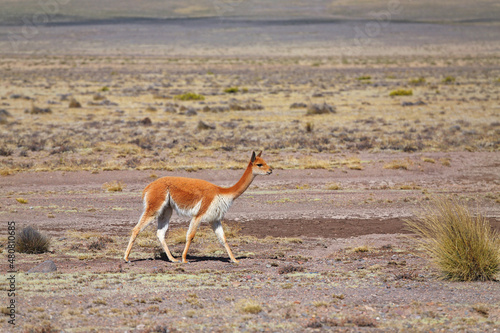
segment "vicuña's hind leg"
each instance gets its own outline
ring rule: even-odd
[[[157,236],[166,254],[170,261],[174,262],[178,262],[178,260],[173,257],[169,249],[165,240],[165,235],[168,229],[169,225],[169,221],[172,214],[172,208],[170,207],[165,207],[164,209],[158,218],[158,223]]]
[[[239,262],[234,256],[226,240],[226,239],[222,226],[221,221],[215,221],[211,223],[212,228],[216,235],[219,241],[225,248],[232,262],[236,263],[240,263]]]
[[[128,246],[125,252],[124,259],[127,263],[128,262],[128,258],[132,248],[134,242],[137,236],[140,232],[141,231],[151,223],[155,217],[155,213],[147,209],[145,209],[139,221],[135,227],[133,228],[131,236],[129,241]]]

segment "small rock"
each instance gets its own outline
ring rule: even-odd
[[[50,260],[48,260],[29,270],[27,273],[47,273],[57,271],[57,268],[54,262]]]
[[[31,110],[27,109],[26,108],[25,113],[36,114],[47,114],[52,113],[52,110],[49,108],[41,108],[36,106],[32,106]]]
[[[303,103],[293,103],[290,105],[290,109],[303,108],[307,108],[307,104]]]
[[[72,98],[69,104],[69,108],[81,108],[82,106],[80,102],[79,102],[74,98]]]
[[[426,103],[422,101],[412,102],[407,101],[403,101],[402,103],[401,101],[401,104],[403,107],[408,106],[413,106],[426,105]]]
[[[313,104],[309,105],[307,111],[307,115],[320,114],[336,113],[336,108],[326,103],[321,104],[323,105],[317,104]]]
[[[204,122],[200,120],[197,127],[198,130],[214,130],[215,128],[215,126],[213,126],[209,125]]]
[[[152,125],[152,121],[149,117],[145,117],[145,118],[139,121],[140,124],[145,126],[149,126]]]
[[[0,109],[0,116],[11,117],[13,116],[8,111],[4,109]]]
[[[193,108],[188,108],[185,112],[184,114],[188,116],[193,116],[197,115],[197,113],[195,109]]]

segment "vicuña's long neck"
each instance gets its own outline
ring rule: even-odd
[[[225,194],[233,196],[233,200],[239,197],[249,186],[252,182],[255,177],[254,173],[253,175],[251,164],[249,164],[243,175],[236,184],[231,187],[227,188],[221,188],[221,194]]]

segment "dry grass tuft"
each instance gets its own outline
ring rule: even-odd
[[[414,163],[408,159],[405,160],[394,160],[384,165],[384,168],[387,169],[398,169],[409,170],[411,165]]]
[[[342,186],[338,183],[329,183],[331,184],[327,184],[326,189],[329,190],[342,190]]]
[[[360,246],[353,249],[354,254],[355,253],[360,253],[369,252],[369,248],[366,246]]]
[[[60,330],[53,327],[51,323],[47,321],[43,321],[41,325],[39,326],[33,326],[29,325],[24,327],[24,332],[29,333],[53,333],[60,332]]]
[[[121,191],[127,186],[120,181],[111,181],[113,182],[106,183],[102,185],[102,188],[108,191],[109,192],[114,192]]]
[[[490,308],[488,305],[479,303],[472,306],[472,309],[482,316],[486,318],[489,316]]]
[[[500,270],[500,235],[492,229],[487,219],[478,214],[474,215],[469,209],[461,204],[455,199],[435,198],[432,206],[428,207],[417,219],[405,221],[410,230],[419,236],[418,242],[442,271],[444,277],[456,281],[482,281],[493,280]]]
[[[50,244],[50,238],[42,234],[37,230],[29,226],[24,228],[23,228],[16,238],[16,243],[15,247],[16,251],[21,253],[36,254],[48,252]]]
[[[239,301],[238,301],[236,305],[236,307],[240,312],[244,313],[253,314],[257,314],[261,312],[262,311],[262,307],[259,302],[249,299],[243,299]]]

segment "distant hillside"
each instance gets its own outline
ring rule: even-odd
[[[319,18],[344,19],[351,20],[380,18],[385,19],[389,14],[391,20],[418,22],[456,23],[461,22],[483,22],[490,23],[500,21],[500,3],[496,0],[442,0],[438,2],[431,0],[335,0],[298,1],[290,0],[194,0],[174,1],[150,0],[42,0],[2,0],[0,15],[0,24],[24,24],[23,18],[40,23],[49,23],[109,20],[129,18],[153,18],[227,17],[251,19],[262,19]]]

